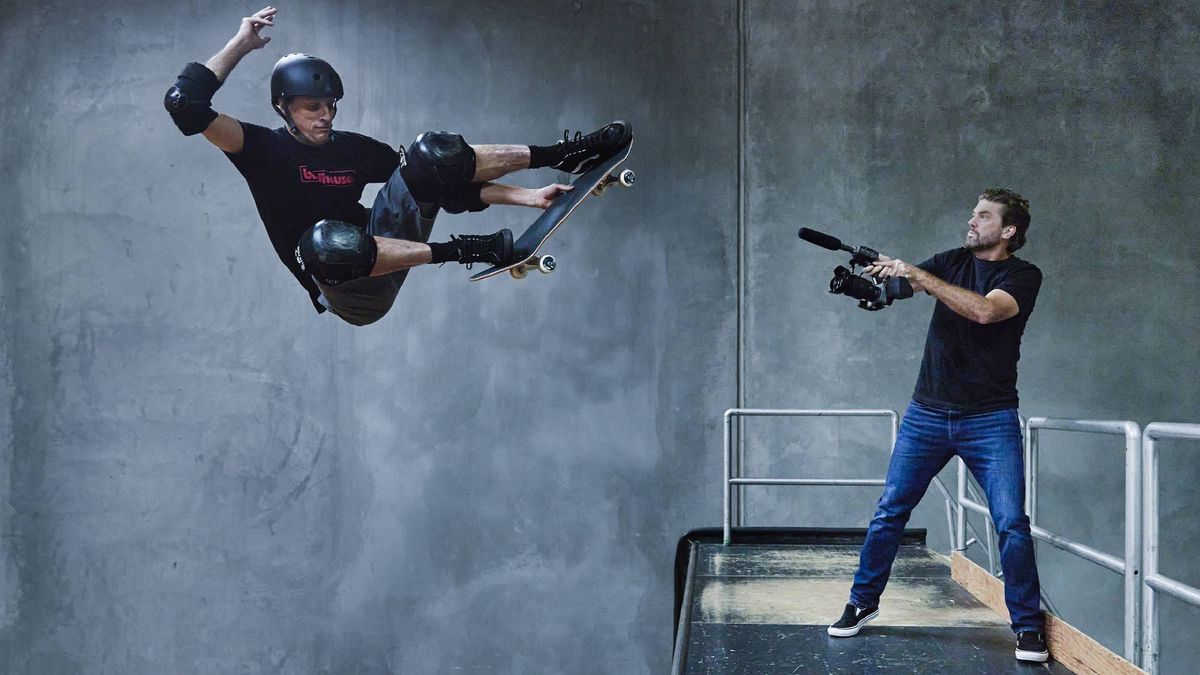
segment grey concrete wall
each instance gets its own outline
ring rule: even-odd
[[[303,50],[327,56],[344,75],[347,92],[336,124],[399,146],[427,128],[454,128],[475,142],[546,143],[622,116],[636,123],[639,188],[589,203],[552,242],[561,267],[554,277],[472,284],[458,265],[414,271],[390,317],[364,330],[313,313],[305,294],[275,258],[241,178],[223,156],[200,138],[183,139],[161,109],[162,95],[186,60],[207,60],[255,7],[114,2],[93,10],[56,1],[33,8],[5,2],[2,16],[6,113],[0,144],[4,216],[0,479],[0,671],[12,673],[564,673],[662,673],[671,659],[673,545],[682,532],[719,519],[713,466],[721,441],[709,428],[732,398],[734,258],[727,232],[736,194],[734,144],[732,9],[719,3],[326,3],[283,6],[269,47],[246,58],[216,97],[218,109],[260,124],[276,124],[267,102],[269,68],[282,53]],[[535,213],[510,207],[438,221],[437,236],[528,225]],[[538,186],[563,177],[543,170],[514,182]]]
[[[625,116],[636,124],[638,188],[592,204],[552,241],[563,267],[552,278],[470,284],[456,265],[415,271],[390,317],[362,330],[317,315],[269,247],[239,174],[203,140],[180,138],[159,103],[182,62],[205,59],[224,43],[249,5],[220,11],[125,1],[86,11],[68,3],[0,6],[6,121],[0,128],[0,196],[5,206],[0,281],[0,671],[22,673],[307,672],[663,673],[670,659],[671,562],[675,537],[719,521],[719,413],[734,403],[736,363],[736,3],[543,2],[311,3],[282,9],[271,45],[247,58],[217,96],[218,108],[256,123],[275,123],[265,101],[270,64],[288,50],[328,55],[347,82],[337,124],[399,146],[430,126],[456,129],[475,142],[551,142],[557,133]],[[1195,262],[1196,10],[1184,4],[1060,10],[1037,4],[748,3],[746,403],[756,405],[903,407],[912,386],[931,302],[924,298],[872,315],[823,292],[837,257],[794,239],[803,224],[913,259],[957,244],[979,187],[1008,183],[1032,198],[1035,218],[1026,255],[1049,278],[1026,337],[1021,384],[1025,414],[1181,420],[1197,419]],[[1045,462],[1048,525],[1117,551],[1120,470],[1107,445],[1064,442],[1062,459]],[[761,424],[749,431],[754,469],[865,476],[883,469],[878,423]],[[863,525],[877,493],[764,490],[751,496],[750,523]],[[1114,644],[1117,584],[1043,550],[1045,584],[1069,618]],[[1195,584],[1194,448],[1170,445],[1163,497],[1168,570]],[[523,227],[531,213],[499,208],[440,220],[437,234]],[[1176,620],[1163,663],[1178,668],[1197,655]],[[914,520],[944,549],[941,506],[931,497]],[[531,186],[559,178],[545,170],[513,179]],[[1167,604],[1164,617],[1184,619],[1195,611]]]

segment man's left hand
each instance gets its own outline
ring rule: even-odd
[[[545,187],[538,189],[533,192],[533,203],[529,205],[542,209],[547,209],[556,198],[561,194],[575,190],[573,185],[557,184],[552,184]]]

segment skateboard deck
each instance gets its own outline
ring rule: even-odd
[[[537,255],[545,242],[588,196],[601,193],[614,184],[630,188],[636,178],[631,170],[617,171],[617,167],[628,158],[633,142],[631,138],[629,143],[607,160],[577,177],[571,184],[576,189],[560,194],[549,206],[513,243],[514,261],[506,265],[493,266],[471,276],[470,281],[480,281],[508,271],[514,278],[523,278],[530,271],[535,269],[548,274],[556,268],[556,262],[551,255]]]

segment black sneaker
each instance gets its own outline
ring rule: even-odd
[[[1037,662],[1041,663],[1049,660],[1049,652],[1042,633],[1033,631],[1025,631],[1018,633],[1015,653],[1016,659],[1023,661]]]
[[[582,174],[612,156],[632,139],[632,127],[628,122],[615,121],[587,135],[577,131],[572,139],[569,135],[569,131],[564,131],[564,139],[559,142],[565,154],[564,159],[551,167],[572,174]]]
[[[827,631],[830,636],[839,637],[848,637],[856,635],[864,625],[878,616],[878,607],[860,609],[851,604],[847,604],[841,617],[837,622],[828,627]]]
[[[465,264],[469,270],[474,263],[479,262],[495,265],[504,265],[510,262],[513,255],[513,236],[511,230],[505,228],[491,235],[451,235],[451,243],[457,244],[458,248],[457,262]]]

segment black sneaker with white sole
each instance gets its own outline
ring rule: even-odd
[[[611,157],[632,139],[632,128],[629,123],[622,121],[614,121],[587,135],[577,132],[571,137],[568,131],[564,131],[564,139],[557,144],[563,153],[563,159],[550,167],[572,174],[582,174]]]
[[[1042,633],[1033,631],[1024,631],[1017,634],[1017,642],[1015,654],[1017,660],[1042,663],[1049,660],[1049,652]]]
[[[456,261],[465,265],[470,269],[473,264],[477,262],[495,265],[504,265],[510,263],[513,256],[513,236],[511,230],[505,228],[491,235],[451,235],[451,243],[457,245],[457,254]]]
[[[852,604],[847,604],[841,617],[838,621],[828,627],[827,631],[830,636],[839,637],[850,637],[858,634],[862,626],[876,618],[879,612],[878,607],[863,608],[861,609]]]

